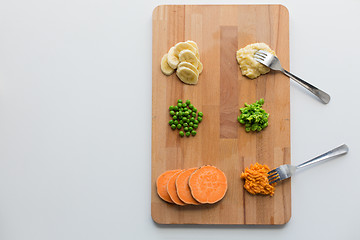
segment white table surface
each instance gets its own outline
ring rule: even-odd
[[[330,93],[332,100],[328,105],[321,104],[295,83],[291,83],[291,155],[293,164],[302,162],[343,143],[347,143],[351,150],[347,155],[303,172],[292,180],[292,217],[289,223],[282,227],[216,226],[159,226],[152,221],[150,211],[151,137],[151,86],[152,10],[156,5],[182,3],[177,1],[66,0],[60,1],[32,0],[2,0],[0,4],[0,240],[13,240],[184,239],[359,239],[360,208],[358,135],[360,126],[359,94],[360,32],[360,0],[326,1],[265,1],[260,3],[283,3],[290,11],[290,37],[291,71]],[[227,1],[228,4],[252,3],[240,1]],[[184,3],[205,3],[202,1],[185,1]],[[205,2],[223,4],[223,0]]]

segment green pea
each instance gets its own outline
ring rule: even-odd
[[[237,117],[239,123],[244,124],[245,124],[245,129],[247,132],[252,131],[259,131],[263,130],[267,125],[268,127],[268,118],[269,114],[265,112],[265,110],[261,108],[264,103],[264,99],[261,98],[261,99],[250,105],[246,103],[244,108],[240,108],[240,116]]]
[[[197,110],[190,100],[183,101],[179,98],[176,104],[177,105],[171,105],[169,108],[169,112],[172,117],[173,118],[169,121],[169,125],[170,125],[172,129],[180,129],[179,134],[182,138],[185,134],[187,137],[191,135],[195,136],[197,132],[193,130],[198,128],[198,124],[202,121],[203,113],[201,112],[200,111],[197,115]],[[260,126],[263,128],[264,122],[261,122]]]

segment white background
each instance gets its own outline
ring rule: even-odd
[[[359,108],[360,18],[360,0],[326,1],[266,1],[257,3],[283,3],[290,11],[290,37],[291,71],[330,93],[332,100],[328,105],[323,105],[295,83],[291,83],[291,156],[294,164],[307,160],[343,143],[347,143],[351,149],[347,155],[301,172],[292,182],[292,219],[284,227],[200,226],[159,226],[152,221],[150,211],[151,133],[151,87],[152,9],[160,4],[173,4],[181,1],[59,0],[0,0],[0,240],[160,239],[360,239],[359,226],[359,175],[360,163],[358,147],[360,112]],[[207,1],[206,3],[230,4],[251,3],[240,1]],[[205,3],[202,1],[184,1],[183,3]]]

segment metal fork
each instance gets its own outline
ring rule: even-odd
[[[294,175],[295,171],[306,166],[326,160],[330,158],[344,154],[346,154],[349,150],[347,145],[345,144],[342,145],[323,154],[312,159],[301,164],[296,166],[287,164],[286,165],[282,165],[279,167],[268,172],[268,176],[269,184],[272,184],[283,180],[289,178]]]
[[[256,52],[254,56],[255,60],[273,70],[281,71],[284,74],[295,81],[302,86],[311,92],[320,99],[323,103],[327,104],[330,100],[330,95],[307,82],[292,74],[286,70],[282,68],[281,64],[278,58],[270,53],[262,50],[260,50]]]

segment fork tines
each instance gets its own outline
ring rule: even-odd
[[[255,54],[255,55],[259,55],[263,57],[265,57],[271,53],[269,53],[263,50],[258,50]]]
[[[268,176],[269,184],[272,184],[277,182],[280,181],[280,176],[278,171],[279,171],[277,167],[276,169],[274,169],[268,172]]]
[[[260,59],[258,60],[264,61],[268,54],[267,52],[262,50],[258,50],[254,55],[255,60],[256,59]]]

